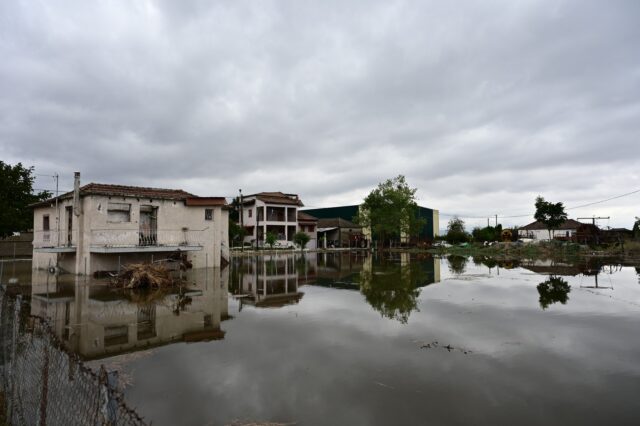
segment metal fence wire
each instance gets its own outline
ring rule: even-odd
[[[122,393],[117,389],[117,373],[109,373],[103,368],[95,371],[85,366],[78,356],[66,350],[45,319],[29,315],[28,310],[22,303],[21,296],[13,297],[0,288],[1,309],[0,314],[0,401],[4,402],[4,417],[8,425],[145,425],[144,420],[125,404]]]

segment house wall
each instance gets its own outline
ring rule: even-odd
[[[245,203],[253,200],[256,202],[252,205],[243,207],[243,211],[242,215],[243,219],[242,223],[244,227],[253,227],[253,234],[244,236],[244,242],[253,243],[257,237],[257,226],[262,227],[265,236],[269,226],[285,226],[285,238],[277,240],[279,244],[286,245],[292,237],[288,231],[288,226],[295,226],[296,231],[298,228],[297,216],[298,206],[294,204],[289,205],[271,204],[265,203],[259,199],[247,198],[243,198]],[[285,208],[284,221],[273,221],[267,220],[267,208]],[[257,209],[263,208],[264,212],[263,219],[257,222]],[[295,219],[292,221],[289,220],[290,211]],[[249,215],[251,210],[251,218]]]
[[[518,234],[519,238],[531,238],[536,240],[545,241],[550,241],[548,230],[525,230],[519,229]],[[559,229],[552,232],[552,236],[559,237],[563,237],[567,236],[571,237],[575,235],[576,230]]]
[[[299,223],[298,228],[298,232],[303,232],[309,236],[309,241],[305,247],[312,250],[318,248],[317,235],[317,225],[314,223]],[[313,226],[313,231],[309,231],[307,230],[309,226]]]
[[[203,245],[202,251],[188,251],[188,257],[194,268],[221,266],[221,256],[228,255],[228,212],[220,207],[186,206],[183,201],[144,199],[133,197],[93,196],[81,197],[82,210],[80,216],[73,215],[72,230],[72,244],[76,246],[76,255],[67,253],[62,254],[33,252],[33,268],[46,268],[50,262],[56,264],[56,258],[63,260],[62,268],[67,271],[80,274],[91,274],[96,271],[117,269],[119,255],[121,263],[129,263],[130,259],[143,259],[150,258],[150,254],[130,253],[122,253],[118,255],[110,255],[91,253],[91,246],[125,245],[136,246],[138,242],[138,235],[140,219],[140,206],[145,205],[157,207],[157,224],[158,234],[157,241],[159,245],[166,244],[179,240],[184,233],[182,228],[186,228],[197,241]],[[56,212],[54,206],[34,208],[34,231],[36,239],[42,237],[43,229],[43,216],[49,213],[52,244],[57,237],[56,230]],[[131,205],[129,222],[109,222],[108,217],[108,203],[123,203]],[[66,244],[67,226],[65,207],[72,205],[72,200],[65,200],[59,203],[60,219],[60,237],[61,245]],[[205,209],[213,209],[213,220],[205,220]],[[162,257],[162,253],[153,253],[157,258]]]

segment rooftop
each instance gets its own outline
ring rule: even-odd
[[[210,205],[225,205],[227,200],[223,197],[199,197],[193,194],[180,189],[172,189],[143,187],[96,183],[90,183],[80,187],[80,196],[95,195],[122,197],[131,197],[168,200],[181,201],[185,201],[187,205],[209,206]],[[55,201],[56,197],[38,203],[32,204],[32,207],[38,207],[48,205]],[[58,200],[69,199],[73,197],[73,190],[57,197]]]
[[[259,200],[269,204],[273,204],[292,205],[303,206],[302,202],[299,198],[297,194],[286,194],[282,192],[263,192],[244,196],[243,198],[255,198]]]
[[[573,219],[568,219],[556,229],[561,230],[574,230],[584,224]],[[547,226],[541,222],[537,221],[520,228],[520,230],[548,230]]]

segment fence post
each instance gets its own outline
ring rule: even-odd
[[[117,424],[117,408],[118,406],[117,401],[114,397],[113,393],[117,390],[117,383],[118,377],[116,372],[107,372],[103,364],[99,373],[99,380],[102,394],[103,394],[101,409],[103,419],[106,425],[113,425]]]
[[[44,349],[44,364],[42,368],[42,391],[40,405],[40,426],[46,426],[47,422],[48,389],[49,369],[49,338],[48,336],[44,338],[45,342]]]

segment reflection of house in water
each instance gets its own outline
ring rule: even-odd
[[[556,276],[574,276],[581,275],[594,277],[594,286],[584,285],[580,287],[607,289],[612,288],[599,285],[598,277],[602,272],[612,274],[621,270],[621,265],[615,264],[609,264],[607,259],[589,258],[571,263],[567,262],[561,262],[553,260],[535,260],[528,262],[523,262],[520,266],[535,273]]]
[[[86,359],[100,358],[181,341],[188,342],[217,340],[224,338],[225,333],[220,327],[222,321],[228,319],[227,283],[226,272],[219,269],[189,271],[188,282],[197,282],[183,290],[175,290],[152,301],[135,301],[144,298],[139,292],[137,296],[119,291],[113,291],[101,285],[89,284],[85,281],[74,277],[75,282],[60,283],[52,276],[34,280],[31,308],[31,314],[49,318],[55,332],[67,347]]]
[[[372,257],[368,252],[338,252],[326,253],[317,253],[317,277],[314,283],[309,283],[321,286],[358,290],[359,284],[359,276],[366,264],[370,266],[370,260]]]
[[[260,307],[279,307],[290,304],[297,303],[302,297],[304,293],[298,291],[299,283],[299,259],[305,259],[292,254],[273,255],[237,258],[231,280],[232,293],[240,300],[240,310],[244,304]]]

